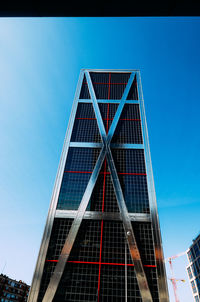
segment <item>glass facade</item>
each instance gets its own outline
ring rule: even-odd
[[[200,235],[198,235],[193,241],[193,243],[188,250],[187,253],[189,264],[187,267],[187,270],[190,281],[190,283],[194,299],[194,301],[199,301],[200,293]]]
[[[29,302],[89,301],[98,302],[102,301],[147,302],[169,302],[166,280],[155,197],[152,193],[152,178],[150,162],[147,156],[149,151],[148,142],[145,138],[146,133],[142,94],[140,83],[140,76],[138,71],[106,71],[82,70],[80,75],[63,153],[50,209],[29,297]],[[66,259],[64,263],[62,256]]]

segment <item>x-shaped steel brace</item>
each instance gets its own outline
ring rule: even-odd
[[[106,133],[96,97],[89,72],[85,70],[85,75],[87,80],[89,91],[97,121],[98,126],[102,140],[103,145],[96,163],[83,196],[75,218],[69,232],[55,268],[44,296],[42,302],[52,302],[57,289],[71,251],[88,204],[98,176],[104,160],[106,156],[108,164],[120,212],[125,232],[126,237],[134,267],[138,284],[143,302],[153,302],[139,252],[135,238],[134,233],[125,202],[119,179],[115,166],[110,148],[110,143],[122,112],[127,97],[135,76],[135,73],[131,73],[130,77],[127,84],[113,120],[107,135]]]

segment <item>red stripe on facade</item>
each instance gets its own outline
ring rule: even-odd
[[[111,73],[109,73],[109,81],[108,94],[108,101],[110,98],[110,87],[111,81],[110,83],[111,79]],[[108,117],[108,111],[110,110],[107,110],[107,119]],[[109,105],[109,104],[108,103],[108,105]]]
[[[98,302],[99,302],[100,296],[100,292],[101,274],[101,261],[102,251],[103,233],[103,219],[101,222],[101,229],[100,246],[100,250],[99,263],[99,267],[98,284]],[[103,189],[102,206],[102,212],[104,212],[104,208],[105,194],[106,174],[106,158],[104,161],[104,170],[103,174],[104,174],[103,185]],[[108,133],[108,126],[109,108],[109,104],[107,104],[107,120],[106,129],[106,133]],[[110,96],[110,85],[109,83],[108,92],[108,100]],[[111,73],[109,73],[109,82],[110,84],[111,74]]]
[[[99,263],[99,267],[98,284],[98,302],[99,302],[100,294],[100,289],[101,273],[101,260],[102,250],[103,234],[103,219],[101,222],[101,229],[100,246],[100,250]],[[102,206],[102,212],[104,212],[104,208],[105,194],[105,189],[106,173],[106,159],[104,162],[104,174],[103,185],[103,189]]]
[[[101,265],[105,265],[120,266],[134,266],[134,264],[117,263],[106,263],[102,262],[101,261]],[[80,261],[67,261],[68,263],[83,264],[94,264],[99,265],[100,263],[100,262],[96,262]],[[144,265],[144,267],[155,268],[156,268],[156,265]],[[46,260],[46,262],[56,262],[57,264],[58,260]]]
[[[98,283],[98,300],[99,302],[100,294],[100,289],[101,273],[101,262],[102,248],[103,232],[103,219],[101,222],[101,232],[100,245],[100,249],[99,264],[99,268]]]

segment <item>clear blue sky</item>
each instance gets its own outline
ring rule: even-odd
[[[165,258],[187,250],[200,229],[199,215],[200,211],[200,163],[199,159],[200,141],[199,131],[200,99],[200,18],[157,18],[0,18],[0,143],[0,192],[1,196],[0,221],[0,270],[13,278],[20,279],[30,284],[35,266],[52,192],[79,73],[81,68],[141,69],[141,73],[148,128],[161,229]],[[187,283],[178,284],[178,291],[181,302],[192,301],[191,290]],[[176,262],[174,267],[177,278],[187,278],[185,271],[186,257],[182,256]],[[173,293],[169,284],[170,294],[174,302]]]

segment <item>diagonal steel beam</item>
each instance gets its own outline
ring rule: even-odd
[[[136,242],[135,237],[130,218],[128,213],[120,183],[110,148],[110,143],[112,139],[115,130],[121,114],[124,107],[127,96],[134,79],[135,74],[132,72],[124,92],[119,106],[115,115],[107,136],[96,98],[90,75],[88,71],[85,72],[86,76],[89,90],[94,108],[98,126],[102,139],[104,145],[106,145],[106,155],[116,196],[124,227],[125,233],[129,248],[132,260],[134,264],[136,276],[142,299],[143,302],[153,302],[152,297],[149,288],[147,280],[143,267],[138,247]]]

